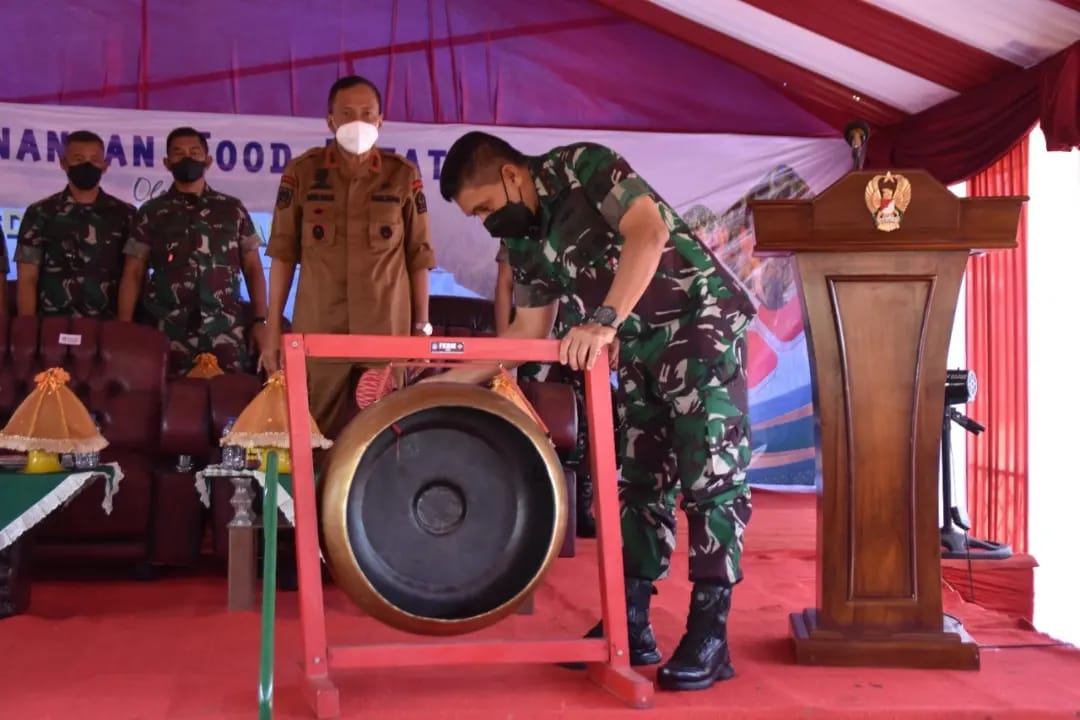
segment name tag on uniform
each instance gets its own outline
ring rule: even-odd
[[[315,201],[334,202],[335,198],[333,194],[313,193],[309,193],[306,197],[306,201]]]
[[[317,189],[332,189],[328,181],[329,170],[326,168],[318,168],[315,173],[315,182],[313,187]]]
[[[393,203],[400,204],[401,200],[399,197],[390,195],[374,195],[370,198],[375,202],[388,202]]]
[[[75,346],[81,346],[81,334],[76,334],[60,333],[58,341],[60,345]]]

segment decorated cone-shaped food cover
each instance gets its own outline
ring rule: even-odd
[[[499,373],[492,379],[491,389],[498,394],[510,400],[534,420],[546,434],[550,434],[545,424],[519,387],[513,377],[500,367]]]
[[[225,373],[220,369],[216,356],[211,353],[202,353],[196,356],[192,369],[187,373],[187,377],[198,379],[209,379]]]
[[[35,388],[15,411],[4,429],[0,433],[0,448],[22,452],[44,451],[50,453],[87,453],[98,452],[108,445],[86,408],[67,385],[71,377],[62,368],[51,368],[35,376]]]
[[[220,440],[222,445],[232,445],[247,448],[290,448],[285,377],[283,371],[277,371],[270,377],[258,395],[253,399],[236,420],[231,431]],[[333,443],[323,436],[315,421],[309,415],[313,447],[328,449]]]
[[[360,410],[364,410],[392,392],[397,389],[397,380],[394,375],[394,368],[388,365],[382,368],[369,369],[361,375],[356,390],[356,401]]]

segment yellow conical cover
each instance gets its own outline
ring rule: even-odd
[[[233,445],[248,448],[289,448],[288,419],[286,388],[284,373],[279,370],[269,378],[260,392],[249,404],[237,418],[231,432],[221,439],[221,445]],[[329,448],[333,443],[323,436],[315,421],[309,414],[313,447]]]
[[[202,353],[196,356],[192,369],[187,373],[187,377],[198,379],[207,379],[224,374],[219,365],[216,356],[211,353]]]
[[[0,448],[24,452],[39,450],[51,453],[83,453],[100,451],[109,444],[100,433],[85,406],[67,386],[70,376],[62,368],[51,368],[35,376],[35,388],[14,412],[6,426],[0,433]]]
[[[528,415],[542,428],[545,433],[549,435],[549,430],[532,405],[525,396],[516,382],[504,369],[500,368],[498,374],[491,380],[491,389],[498,394],[510,400]]]

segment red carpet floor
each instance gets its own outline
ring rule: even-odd
[[[676,718],[801,718],[1023,719],[1080,717],[1080,651],[1059,645],[997,613],[964,603],[956,594],[946,593],[946,605],[984,647],[981,672],[822,668],[794,666],[787,636],[787,613],[813,603],[813,497],[758,493],[747,542],[746,581],[737,589],[730,629],[737,678],[702,693],[658,694],[654,710],[628,710],[576,673],[547,665],[336,673],[344,717],[377,719]],[[223,720],[256,718],[259,614],[226,612],[224,578],[202,577],[136,583],[42,582],[35,585],[31,614],[0,621],[0,720],[148,720],[211,718]],[[536,615],[515,617],[483,633],[490,636],[549,637],[578,634],[592,625],[597,598],[593,545],[587,542],[576,560],[560,561],[536,599]],[[299,637],[295,594],[280,594],[274,707],[278,718],[310,718],[300,696]],[[670,652],[680,635],[689,593],[684,553],[655,602],[654,623],[662,649]],[[331,642],[404,638],[357,613],[336,590],[328,591]]]

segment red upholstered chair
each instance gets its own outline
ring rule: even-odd
[[[164,458],[178,459],[184,455],[191,457],[193,466],[200,466],[211,462],[212,447],[208,430],[210,422],[209,382],[204,379],[176,378],[168,383],[161,433],[161,452]]]
[[[453,337],[460,336],[487,337],[494,336],[494,306],[492,302],[483,299],[448,296],[432,296],[429,301],[429,315],[434,334]]]
[[[51,559],[93,560],[115,559],[140,563],[169,562],[170,558],[187,554],[181,550],[198,544],[189,523],[184,533],[159,527],[159,522],[185,526],[178,518],[196,518],[198,509],[191,485],[158,481],[156,474],[164,394],[167,345],[164,335],[154,329],[127,323],[82,319],[17,317],[10,320],[7,348],[0,370],[0,413],[6,419],[32,388],[34,374],[53,365],[65,368],[71,376],[70,386],[92,413],[96,413],[109,446],[101,455],[104,462],[119,462],[125,476],[110,516],[100,508],[104,487],[99,481],[39,525],[35,543],[35,557],[47,561]]]
[[[163,423],[161,446],[163,455],[170,459],[170,465],[162,470],[162,474],[184,478],[183,483],[194,493],[194,473],[198,469],[221,461],[220,439],[229,418],[238,416],[261,389],[262,381],[259,376],[247,374],[225,374],[208,380],[202,379],[178,378],[170,381]],[[213,543],[213,555],[222,562],[228,558],[228,524],[234,515],[230,502],[234,486],[227,479],[209,478],[210,502],[209,517]],[[185,454],[191,458],[191,469],[183,472],[176,469],[176,459]]]
[[[17,405],[22,400],[22,396],[17,395],[18,385],[15,379],[15,374],[9,346],[9,336],[12,317],[0,314],[0,417],[5,423]]]
[[[158,481],[164,486],[182,488],[185,495],[184,512],[159,518],[155,528],[157,547],[173,550],[167,556],[159,559],[175,566],[192,566],[198,561],[206,512],[197,496],[194,473],[211,461],[212,449],[207,430],[210,418],[208,384],[204,379],[175,378],[168,381],[161,424],[160,459],[157,471]],[[177,466],[182,455],[190,458],[190,464],[185,470]],[[183,537],[192,541],[182,545],[168,540],[175,537]],[[194,505],[190,501],[189,496],[196,499]]]

